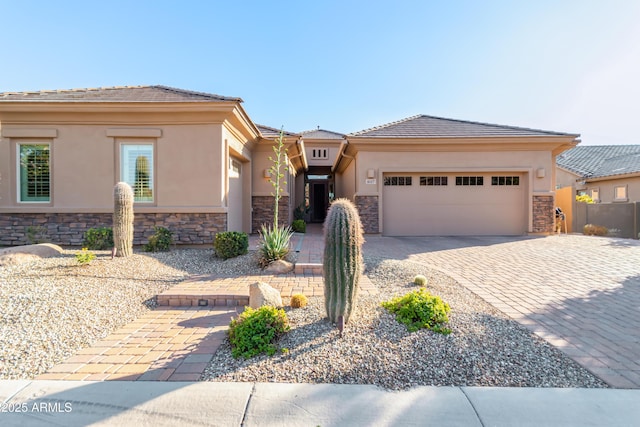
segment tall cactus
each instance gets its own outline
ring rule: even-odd
[[[343,327],[348,321],[354,307],[360,276],[363,270],[362,245],[364,241],[361,221],[356,207],[347,199],[337,199],[332,203],[325,220],[324,227],[324,241],[325,245],[323,267],[325,307],[330,321],[338,324],[341,333]]]
[[[133,211],[134,196],[133,191],[129,184],[122,182],[118,182],[114,188],[114,203],[113,226],[113,235],[115,255],[121,257],[127,257],[133,254],[133,220],[134,216]]]

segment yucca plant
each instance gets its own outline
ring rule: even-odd
[[[288,227],[275,227],[271,225],[265,225],[263,224],[260,231],[261,239],[258,249],[259,255],[259,262],[262,267],[265,267],[272,262],[278,260],[283,259],[289,254],[289,245],[292,234],[292,230]]]

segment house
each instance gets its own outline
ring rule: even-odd
[[[578,193],[589,195],[595,202],[600,203],[635,202],[640,200],[640,145],[600,145],[596,146],[581,146],[573,148],[559,155],[556,160],[558,168],[557,177],[557,188],[574,187]]]
[[[217,232],[229,230],[258,232],[260,224],[273,220],[273,190],[269,177],[273,144],[282,131],[254,123],[243,108],[242,99],[160,86],[135,86],[0,94],[0,245],[25,244],[30,228],[44,229],[52,242],[78,246],[87,228],[111,225],[113,184],[122,180],[132,185],[135,193],[135,243],[143,243],[157,225],[172,229],[178,244],[209,244]],[[357,204],[366,232],[388,235],[468,235],[545,233],[552,232],[556,156],[578,144],[578,135],[419,115],[347,135],[321,129],[297,133],[284,131],[288,168],[279,214],[282,224],[291,222],[296,207],[305,213],[307,221],[322,222],[332,199],[345,196]]]

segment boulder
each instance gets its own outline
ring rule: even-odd
[[[293,263],[283,260],[276,260],[270,264],[266,267],[266,271],[273,274],[285,274],[293,271],[294,267]]]
[[[0,266],[4,266],[15,265],[34,261],[38,259],[60,255],[64,251],[61,247],[57,245],[49,243],[42,243],[42,244],[18,246],[0,249]]]
[[[270,305],[277,308],[283,307],[281,296],[278,290],[263,282],[257,282],[250,285],[249,307],[256,309],[265,305]]]

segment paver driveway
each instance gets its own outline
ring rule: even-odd
[[[415,261],[447,273],[469,289],[564,352],[593,373],[614,387],[627,388],[640,388],[640,242],[633,240],[572,235],[557,235],[541,237],[387,237],[369,235],[364,250],[369,254]]]

